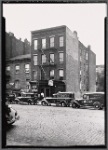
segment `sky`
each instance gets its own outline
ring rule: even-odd
[[[104,3],[76,3],[78,4],[71,3],[59,4],[61,3],[51,4],[40,4],[38,3],[30,4],[25,3],[21,4],[15,3],[16,4],[11,4],[7,3],[9,4],[3,4],[3,15],[6,19],[6,32],[10,32],[14,33],[14,36],[19,39],[20,37],[23,41],[26,37],[31,43],[31,31],[48,28],[57,26],[66,25],[73,33],[73,31],[77,31],[78,37],[80,42],[84,44],[87,47],[89,45],[91,46],[91,50],[96,54],[96,64],[99,65],[104,64],[105,57],[104,55],[105,51],[104,40],[105,40],[104,35],[105,34],[104,19],[106,17],[107,13],[107,5]]]

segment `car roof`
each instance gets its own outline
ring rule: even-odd
[[[82,94],[85,95],[86,94],[86,95],[99,94],[106,94],[103,92],[90,92],[86,93]]]
[[[52,95],[61,94],[75,94],[72,92],[59,92]]]
[[[31,94],[31,95],[35,93],[31,93],[22,92],[22,94],[26,94],[30,95]]]

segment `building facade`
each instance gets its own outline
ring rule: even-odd
[[[5,44],[6,42],[6,70],[10,76],[10,79],[9,84],[12,85],[12,89],[17,90],[25,89],[26,90],[28,86],[28,83],[31,79],[31,49],[30,42],[28,42],[26,38],[24,41],[24,42],[19,39],[16,38],[13,33],[6,33],[5,40],[6,38]]]
[[[34,81],[38,81],[39,85],[39,92],[44,92],[45,96],[50,96],[54,93],[60,91],[71,91],[76,93],[77,97],[79,97],[82,92],[89,91],[95,91],[96,80],[96,72],[95,68],[96,64],[96,56],[90,49],[90,47],[86,48],[78,39],[76,31],[72,32],[68,27],[64,26],[61,26],[57,27],[34,31],[31,32],[31,45],[32,43],[31,50],[31,79]],[[53,82],[51,86],[49,82]]]

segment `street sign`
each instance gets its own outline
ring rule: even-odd
[[[49,86],[53,86],[53,80],[49,80],[48,83]]]

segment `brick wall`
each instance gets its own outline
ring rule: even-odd
[[[91,48],[88,48],[89,56],[89,91],[96,91],[96,57],[95,53],[94,53],[89,49]]]
[[[76,32],[72,33],[67,27],[66,29],[66,91],[72,91],[76,93],[76,97],[79,97],[80,96],[79,83],[79,51],[78,42],[79,44]]]
[[[31,81],[31,74],[32,73],[26,74],[25,71],[25,64],[29,64],[28,63],[30,64],[30,60],[25,60],[21,61],[14,61],[8,62],[8,66],[9,64],[11,68],[10,73],[11,77],[11,81],[9,81],[13,83],[16,81],[14,80],[19,80],[20,82],[21,88],[24,89],[26,88],[26,79],[30,79]],[[18,74],[15,73],[15,67],[16,65],[20,65],[20,70]],[[30,67],[30,72],[31,72],[31,68]]]
[[[33,61],[33,54],[37,54],[38,56],[38,64],[41,64],[41,54],[42,54],[41,50],[42,46],[42,41],[41,43],[42,38],[46,38],[46,44],[47,42],[46,49],[43,50],[46,55],[48,60],[46,61],[49,61],[49,57],[50,53],[54,53],[54,61],[56,65],[57,66],[52,67],[48,66],[49,67],[44,67],[44,71],[46,72],[46,78],[44,78],[48,80],[50,79],[49,76],[49,71],[52,69],[56,70],[55,71],[55,78],[53,79],[58,80],[59,78],[59,69],[64,69],[64,73],[65,71],[65,62],[64,60],[64,64],[59,64],[59,52],[61,52],[61,51],[65,53],[65,44],[64,47],[59,47],[59,36],[63,35],[65,38],[65,34],[66,26],[62,26],[60,27],[48,29],[45,29],[37,31],[33,31],[32,34],[32,52],[31,50],[32,56],[31,63],[32,71],[38,70],[36,71],[38,72],[37,79],[40,79],[40,71],[41,71],[40,67],[36,66],[34,66]],[[33,40],[35,39],[38,39],[39,43],[39,47],[38,50],[34,50],[33,44]],[[50,37],[53,36],[54,36],[54,48],[50,48]],[[32,78],[33,80],[33,76],[32,74]],[[66,78],[64,75],[64,79]],[[65,39],[64,40],[65,42]]]

